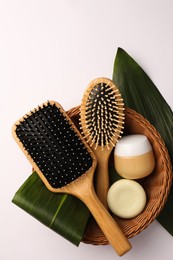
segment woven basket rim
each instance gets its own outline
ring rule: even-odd
[[[140,122],[141,127],[146,128],[152,133],[152,138],[156,140],[159,146],[160,151],[159,152],[164,155],[163,170],[167,173],[164,177],[163,183],[164,193],[158,198],[157,202],[158,206],[155,208],[151,209],[151,211],[143,220],[143,221],[140,226],[138,225],[135,226],[130,228],[129,229],[126,234],[127,237],[130,238],[136,235],[142,231],[151,224],[154,219],[158,216],[160,212],[163,208],[165,204],[169,194],[172,182],[172,167],[170,157],[168,153],[168,151],[163,140],[162,139],[160,135],[153,125],[149,124],[151,123],[141,115],[134,110],[126,107],[125,110],[125,114],[132,118],[134,118],[139,122]],[[108,244],[108,242],[106,238],[103,234],[102,232],[98,231],[98,232],[94,234],[94,238],[93,236],[89,234],[85,235],[82,242],[89,244],[98,245],[104,245]],[[80,110],[80,106],[77,106],[72,108],[67,111],[68,115],[72,118],[73,117],[79,116]]]

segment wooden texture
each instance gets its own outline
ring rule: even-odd
[[[93,185],[93,179],[95,168],[96,168],[97,160],[94,154],[90,148],[81,136],[80,132],[77,129],[73,123],[70,118],[63,109],[58,103],[53,102],[61,111],[71,124],[71,126],[81,139],[81,140],[86,147],[91,156],[93,160],[92,168],[91,166],[86,173],[83,173],[83,175],[67,185],[61,188],[56,189],[51,186],[50,185],[37,165],[34,161],[30,154],[26,151],[23,145],[19,139],[16,134],[16,125],[20,125],[20,122],[24,120],[24,117],[28,117],[28,114],[14,124],[12,131],[14,138],[19,146],[26,156],[33,167],[37,172],[40,177],[48,189],[53,192],[70,194],[75,196],[84,202],[91,212],[102,231],[107,238],[109,242],[119,255],[123,255],[125,253],[130,250],[131,246],[125,235],[108,212],[107,211],[97,197],[94,190]],[[38,109],[35,109],[31,112],[34,113]],[[31,115],[30,111],[29,115]]]
[[[118,109],[114,109],[114,115],[116,112],[119,116],[119,122],[117,122],[117,126],[116,130],[120,131],[121,132],[123,127],[124,119],[123,111],[124,107],[123,100],[119,91],[115,84],[109,79],[105,78],[102,77],[94,80],[89,84],[85,92],[84,93],[83,98],[81,104],[80,118],[82,131],[87,142],[88,142],[96,156],[98,161],[97,164],[96,174],[95,179],[95,186],[96,192],[99,198],[105,207],[108,209],[107,200],[107,194],[109,187],[108,161],[112,150],[116,143],[119,138],[119,136],[114,133],[116,137],[114,138],[113,142],[109,142],[108,146],[106,145],[103,146],[99,145],[95,147],[94,147],[92,142],[91,135],[92,133],[88,131],[88,129],[86,117],[86,108],[90,93],[96,85],[100,83],[104,83],[108,85],[114,91],[116,91],[116,94],[114,96],[114,100],[116,101]],[[110,121],[110,117],[106,120]],[[116,96],[117,95],[120,97],[116,98]],[[95,123],[97,122],[93,122],[93,124]],[[106,130],[106,125],[105,128]]]
[[[97,165],[95,175],[95,185],[96,193],[98,197],[104,206],[108,209],[107,200],[107,195],[109,187],[109,181],[108,164],[110,155],[113,148],[113,145],[110,150],[106,149],[103,150],[101,146],[98,146],[96,150],[94,150],[94,152],[97,158]]]

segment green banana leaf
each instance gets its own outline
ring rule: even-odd
[[[12,202],[24,210],[42,223],[62,236],[77,246],[78,246],[83,237],[88,221],[90,215],[89,211],[83,203],[78,199],[70,195],[62,194],[56,194],[49,191],[42,182],[38,176],[36,172],[33,172],[30,176],[19,189],[13,198]]]
[[[117,54],[115,58],[113,73],[113,81],[117,84],[124,99],[125,106],[133,109],[144,116],[155,127],[162,137],[166,145],[170,155],[173,164],[173,113],[170,107],[165,100],[157,88],[145,72],[122,48],[118,48]],[[169,233],[173,235],[173,186],[172,188],[169,197],[165,206],[161,213],[157,219],[161,224]]]

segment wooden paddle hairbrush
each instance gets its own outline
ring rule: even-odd
[[[58,103],[52,101],[43,104],[26,115],[13,125],[13,135],[16,141],[48,189],[53,192],[72,194],[84,202],[92,214],[110,243],[120,256],[129,250],[131,246],[124,234],[114,220],[109,214],[96,196],[93,186],[93,177],[97,161],[95,156],[90,148],[83,139],[81,135],[63,109]]]
[[[96,181],[95,185],[96,191],[98,197],[107,209],[107,194],[109,187],[108,161],[111,152],[117,141],[121,137],[124,121],[124,107],[123,100],[119,91],[115,84],[109,79],[105,78],[99,78],[92,81],[88,86],[84,94],[81,105],[80,122],[83,135],[88,144],[91,146],[93,151],[97,158]]]

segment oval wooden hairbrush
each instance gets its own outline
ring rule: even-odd
[[[117,141],[121,137],[124,121],[124,105],[123,100],[119,91],[115,84],[109,79],[105,78],[97,78],[90,83],[87,88],[83,96],[81,104],[80,122],[82,130],[83,135],[88,144],[91,146],[93,151],[97,158],[96,180],[95,185],[97,195],[106,208],[107,206],[107,194],[109,186],[108,162],[110,154]]]
[[[90,148],[83,139],[81,135],[61,106],[57,103],[52,101],[43,104],[26,115],[13,125],[13,135],[16,141],[48,189],[53,192],[72,194],[84,202],[89,209],[111,245],[112,245],[120,256],[129,250],[131,246],[124,234],[114,220],[106,210],[96,195],[93,186],[93,177],[97,161],[95,156]]]

